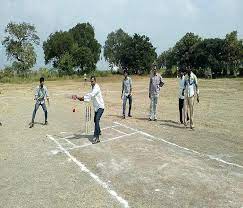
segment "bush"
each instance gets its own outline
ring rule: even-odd
[[[0,70],[0,82],[5,83],[21,83],[34,82],[38,82],[41,76],[51,81],[60,80],[67,80],[71,79],[75,80],[78,79],[83,78],[83,75],[77,73],[70,75],[61,75],[59,74],[59,70],[55,68],[48,68],[42,67],[37,70],[33,70],[24,76],[16,74],[12,68],[8,66],[4,68],[6,69]],[[89,77],[92,75],[94,75],[98,77],[107,77],[112,76],[113,73],[110,71],[100,71],[99,70],[91,72],[86,76]]]

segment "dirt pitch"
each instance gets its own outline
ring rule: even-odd
[[[93,145],[89,142],[91,135],[84,135],[84,105],[66,98],[66,95],[77,93],[81,95],[90,88],[79,81],[68,81],[46,82],[51,96],[51,105],[49,109],[49,126],[42,126],[44,115],[40,108],[36,118],[36,126],[32,129],[28,128],[34,106],[33,91],[38,83],[18,85],[1,84],[0,105],[0,118],[3,124],[0,128],[0,207],[6,208],[79,207],[89,208],[132,207],[140,208],[183,207],[224,207],[241,208],[243,204],[243,107],[243,79],[199,80],[200,104],[195,104],[195,130],[192,131],[178,124],[178,112],[177,83],[176,79],[166,79],[166,84],[162,89],[158,109],[158,122],[151,122],[147,121],[149,104],[148,93],[148,77],[133,77],[134,88],[133,97],[133,117],[125,120],[121,119],[121,101],[120,97],[121,77],[97,79],[103,92],[106,108],[101,122],[102,130],[101,143]],[[76,106],[76,113],[71,111]]]

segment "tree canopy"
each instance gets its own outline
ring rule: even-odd
[[[169,70],[174,66],[182,67],[183,68],[189,66],[194,68],[194,70],[202,70],[207,71],[207,69],[211,69],[214,74],[220,75],[222,74],[227,75],[228,73],[232,74],[236,74],[239,67],[243,60],[243,41],[238,39],[237,31],[234,31],[226,35],[225,39],[215,38],[209,38],[203,39],[193,33],[188,33],[177,42],[174,47],[168,50],[161,53],[157,60],[160,67],[164,67]]]
[[[147,36],[143,35],[135,34],[131,37],[121,29],[116,31],[109,34],[105,43],[104,50],[104,55],[106,59],[109,63],[123,68],[127,68],[131,73],[149,73],[152,63],[156,60],[157,56],[155,49]]]
[[[36,62],[36,54],[34,50],[34,45],[38,45],[39,43],[39,38],[36,31],[35,26],[32,25],[28,23],[23,22],[18,24],[19,23],[10,22],[6,27],[5,32],[7,35],[2,42],[3,45],[6,49],[6,53],[9,60],[13,60],[12,64],[13,68],[17,73],[22,75],[27,74],[30,68],[33,67]]]
[[[95,38],[95,34],[94,29],[89,23],[81,23],[83,24],[78,24],[74,27],[67,31],[59,31],[54,33],[49,36],[47,40],[43,44],[43,48],[45,56],[45,63],[53,63],[53,67],[58,68],[61,74],[73,74],[76,69],[78,73],[86,73],[95,70],[96,66],[100,56],[101,50],[101,46]]]

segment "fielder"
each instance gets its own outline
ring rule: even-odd
[[[187,70],[187,76],[186,74],[185,79],[184,88],[182,94],[183,95],[185,96],[185,116],[188,111],[189,111],[190,128],[193,129],[194,129],[193,115],[194,115],[194,99],[196,94],[197,96],[197,101],[199,104],[199,96],[198,81],[196,76],[192,71],[190,67],[188,67]],[[187,121],[185,121],[184,125],[187,126]]]
[[[164,81],[162,77],[158,72],[157,66],[155,64],[154,67],[152,71],[152,74],[150,78],[149,87],[149,97],[151,101],[150,106],[150,114],[149,121],[157,121],[157,117],[156,115],[157,109],[157,105],[159,96],[160,88],[164,85]]]
[[[100,124],[100,120],[104,111],[105,106],[104,105],[104,101],[102,95],[101,90],[99,86],[96,82],[96,77],[92,75],[90,79],[92,90],[91,92],[82,97],[78,97],[76,96],[77,99],[81,101],[85,101],[87,102],[92,100],[93,101],[93,105],[95,112],[94,117],[94,121],[95,125],[93,142],[91,143],[95,144],[100,142],[99,137],[101,135]]]
[[[45,99],[47,99],[49,106],[49,96],[47,88],[44,84],[44,79],[42,76],[40,79],[40,85],[36,87],[35,98],[36,102],[34,110],[32,116],[32,120],[29,127],[31,128],[34,127],[34,122],[37,110],[38,110],[39,106],[41,106],[44,112],[45,116],[45,120],[44,125],[47,125],[48,123],[47,119],[48,113],[47,108],[45,103]]]
[[[128,117],[133,117],[131,116],[132,100],[132,80],[129,76],[128,78],[128,71],[125,70],[124,73],[124,78],[122,82],[122,89],[121,98],[123,101],[123,117],[125,120],[126,114],[125,116],[126,108],[127,98],[129,101],[129,106]]]
[[[184,73],[182,69],[179,69],[178,72],[178,80],[179,90],[178,94],[179,100],[179,111],[180,123],[183,124],[187,121],[189,120],[188,116],[188,112],[186,115],[185,112],[185,103],[184,105],[185,100],[185,96],[183,95],[183,91],[185,84],[185,78]]]

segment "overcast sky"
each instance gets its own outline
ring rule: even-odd
[[[224,37],[226,33],[237,30],[240,38],[243,38],[243,0],[147,0],[0,0],[1,5],[0,10],[0,40],[3,40],[5,27],[10,21],[17,22],[27,22],[35,25],[39,36],[41,39],[41,44],[37,49],[37,53],[38,57],[36,67],[44,66],[44,58],[42,47],[42,41],[46,40],[50,33],[60,30],[67,30],[79,23],[85,22],[89,22],[94,26],[97,39],[103,46],[108,33],[121,28],[130,34],[137,33],[146,35],[150,38],[152,43],[157,49],[158,53],[171,47],[187,32],[193,32],[204,38],[209,37]],[[8,64],[6,57],[4,48],[0,45],[0,68]],[[101,69],[107,68],[105,62],[100,62],[97,67]]]

